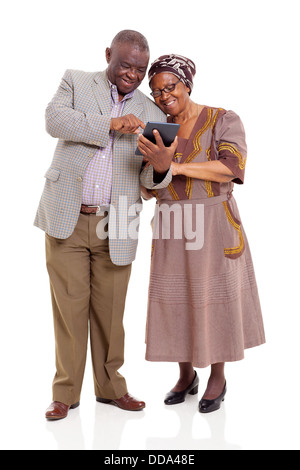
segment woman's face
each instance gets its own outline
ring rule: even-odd
[[[186,107],[190,99],[189,93],[190,89],[184,85],[181,81],[176,85],[174,90],[170,92],[162,91],[162,90],[171,86],[178,82],[178,78],[171,73],[161,73],[156,75],[155,75],[151,81],[151,86],[152,92],[160,90],[163,93],[158,97],[154,99],[156,103],[164,113],[172,116],[176,116],[182,112]]]

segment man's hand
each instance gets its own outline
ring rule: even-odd
[[[156,144],[154,144],[142,135],[139,136],[138,141],[138,145],[139,149],[144,156],[147,161],[153,166],[154,170],[158,173],[164,173],[168,171],[171,165],[173,157],[176,151],[178,144],[178,138],[176,137],[174,141],[170,147],[165,147],[162,139],[158,131],[154,130],[153,132],[155,137]]]
[[[122,116],[117,118],[113,118],[111,119],[110,130],[115,131],[117,131],[123,134],[139,134],[140,132],[139,130],[140,126],[143,130],[145,128],[145,124],[135,116],[133,114],[129,114],[129,115]]]

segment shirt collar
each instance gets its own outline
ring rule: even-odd
[[[119,96],[117,88],[117,86],[111,83],[109,79],[107,78],[109,84],[111,89],[111,95],[115,103],[121,103],[126,101],[134,96],[135,90],[125,95],[121,101],[119,101]]]

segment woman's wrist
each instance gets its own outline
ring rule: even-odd
[[[176,164],[178,165],[177,170],[177,174],[180,175],[185,175],[185,173],[187,169],[187,164]]]

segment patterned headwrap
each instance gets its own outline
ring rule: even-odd
[[[167,72],[174,74],[179,79],[192,91],[193,85],[193,78],[196,73],[196,67],[193,61],[183,56],[174,54],[170,54],[168,55],[164,55],[160,57],[155,61],[151,65],[148,75],[150,84],[153,77],[157,74]]]

